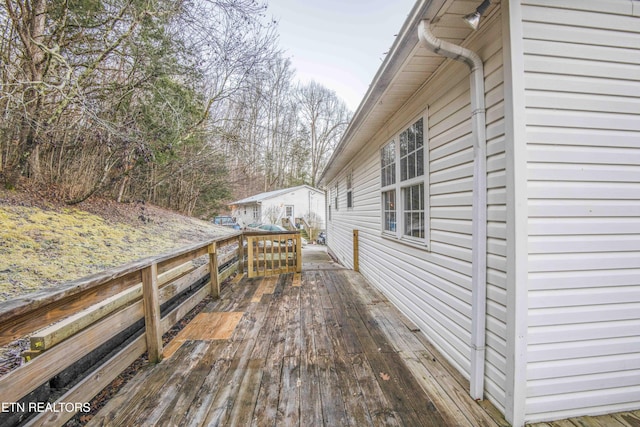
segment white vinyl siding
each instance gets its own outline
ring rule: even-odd
[[[381,236],[382,220],[380,165],[380,148],[369,149],[353,161],[354,210],[334,212],[331,224],[330,248],[346,266],[352,267],[352,253],[351,230],[359,229],[359,260],[360,272],[377,287],[382,290],[397,307],[414,322],[465,376],[469,375],[470,309],[470,251],[471,243],[470,226],[455,224],[445,220],[432,222],[441,234],[449,227],[460,236],[454,244],[438,243],[438,248],[428,252]],[[465,209],[471,210],[471,197]],[[403,124],[398,124],[397,132],[401,132]],[[378,148],[387,141],[378,141]],[[468,192],[472,188],[468,182]],[[466,143],[471,143],[468,137]]]
[[[639,409],[640,398],[640,0],[526,0],[522,2],[492,2],[494,12],[462,44],[481,55],[485,68],[487,136],[487,295],[485,397],[516,424]],[[353,170],[354,209],[340,211],[331,223],[330,248],[346,266],[352,266],[352,230],[359,229],[360,272],[396,305],[467,379],[470,368],[473,155],[470,115],[468,66],[448,59],[392,116],[383,118],[380,129],[327,185],[331,188]],[[421,250],[383,236],[385,211],[382,194],[390,186],[382,178],[381,149],[427,107],[429,114],[424,124],[429,136],[425,209],[428,218],[429,250]],[[412,68],[429,63],[433,56],[417,46],[408,62]],[[395,183],[396,216],[400,216],[403,197]],[[515,61],[503,64],[503,41],[511,41],[504,57]],[[508,5],[511,13],[502,21],[500,6]],[[411,78],[407,73],[395,76],[400,83]],[[514,24],[503,35],[500,26]]]
[[[450,62],[419,95],[391,121],[388,136],[379,136],[344,169],[353,170],[354,210],[334,215],[330,248],[345,265],[352,267],[352,229],[359,229],[359,271],[387,295],[392,302],[419,327],[430,340],[466,378],[470,376],[472,223],[473,183],[473,156],[468,66],[457,62]],[[482,55],[486,57],[485,70],[486,78],[488,182],[488,239],[486,377],[485,385],[487,397],[502,411],[505,405],[506,339],[506,254],[509,246],[506,240],[505,151],[501,38],[499,15],[482,42]],[[389,134],[396,135],[406,128],[407,120],[428,106],[428,116],[424,116],[424,131],[427,136],[428,155],[427,210],[430,251],[421,250],[381,236],[384,225],[384,212],[381,183],[391,183],[385,178],[381,160],[382,148],[390,141]],[[339,175],[327,185],[331,188],[346,175]],[[402,195],[396,193],[396,202],[400,204]]]
[[[630,16],[634,1],[526,1],[523,11],[528,168],[527,172],[529,205],[529,315],[526,419],[530,421],[554,419],[584,414],[594,414],[638,407],[640,392],[640,118],[640,18]]]
[[[506,170],[504,107],[504,77],[502,44],[501,20],[499,15],[494,18],[496,23],[486,32],[487,44],[484,50],[486,56],[484,60],[486,117],[487,156],[487,305],[485,371],[485,394],[503,412],[505,407],[507,351],[507,263],[506,259],[512,243],[507,241],[507,191]]]
[[[333,214],[332,224],[333,235],[330,241],[330,248],[346,266],[352,266],[351,229],[359,229],[359,271],[386,295],[403,313],[409,317],[441,352],[468,378],[470,369],[471,289],[471,267],[472,149],[471,145],[468,68],[453,62],[448,70],[440,75],[434,91],[423,93],[406,111],[400,112],[392,122],[396,135],[406,129],[407,117],[415,117],[429,105],[429,118],[425,116],[423,126],[428,138],[429,177],[428,184],[430,224],[432,235],[432,250],[419,249],[382,236],[381,168],[380,149],[390,141],[384,136],[379,136],[352,163],[355,196],[353,210]],[[401,203],[401,196],[396,193],[396,201]],[[461,114],[448,114],[453,109]],[[338,175],[336,179],[341,180],[343,175]]]

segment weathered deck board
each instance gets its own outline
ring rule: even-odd
[[[165,348],[163,353],[166,358],[171,357],[176,350],[185,342],[191,340],[211,341],[216,340],[229,339],[238,323],[243,315],[243,312],[201,312],[183,329],[177,335]]]
[[[406,318],[401,315],[377,290],[371,288],[359,274],[332,265],[326,268],[314,257],[313,267],[298,274],[235,280],[223,288],[219,299],[213,302],[166,348],[175,353],[157,365],[147,367],[132,380],[94,417],[89,425],[148,425],[169,426],[186,425],[253,426],[446,426],[450,425],[502,427],[509,425],[489,402],[476,403],[468,394],[468,382],[447,363]],[[537,424],[541,426],[580,425],[614,422],[621,426],[640,426],[640,417],[638,411],[603,418],[587,417],[572,421]]]
[[[326,332],[326,325],[320,309],[315,275],[310,273],[301,278],[301,341],[302,348],[300,366],[300,376],[301,380],[299,393],[300,399],[304,403],[300,408],[300,425],[322,425],[322,410],[320,390],[320,383],[317,366],[317,354],[326,355],[328,351],[328,335],[321,336],[320,332]]]

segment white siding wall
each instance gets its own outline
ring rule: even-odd
[[[529,317],[526,419],[532,421],[601,413],[640,407],[640,19],[640,2],[623,0],[580,1],[576,0],[523,1],[528,169],[529,225]]]
[[[260,216],[260,212],[258,204],[251,204],[249,205],[245,205],[237,206],[232,210],[232,214],[236,219],[236,220],[241,227],[246,227],[247,225],[261,221]],[[254,207],[258,206],[258,219],[254,218]]]
[[[395,303],[468,378],[469,372],[470,311],[471,185],[470,126],[468,120],[468,86],[463,65],[454,64],[456,80],[448,82],[442,77],[439,87],[452,89],[461,78],[466,87],[453,91],[445,98],[423,96],[406,111],[398,116],[353,162],[354,206],[352,210],[346,210],[345,185],[346,171],[338,177],[339,193],[338,211],[332,205],[332,220],[329,229],[329,244],[331,249],[345,265],[352,267],[352,229],[360,229],[360,271]],[[381,237],[380,174],[380,147],[389,141],[392,135],[403,130],[412,118],[429,104],[429,99],[435,103],[429,106],[432,113],[428,119],[429,144],[431,160],[431,211],[432,251],[421,250]],[[451,115],[445,114],[444,109],[461,112]],[[335,192],[335,181],[327,187]],[[447,197],[455,197],[454,201],[448,202]],[[447,133],[456,133],[451,138]]]
[[[388,296],[421,330],[448,359],[468,378],[470,369],[471,291],[472,169],[473,155],[470,118],[469,70],[466,65],[450,60],[426,87],[403,108],[337,178],[339,195],[338,210],[334,207],[335,180],[326,186],[331,193],[332,217],[328,227],[329,248],[345,265],[352,267],[352,229],[359,229],[359,263],[361,273]],[[503,408],[505,395],[506,286],[505,175],[501,38],[499,17],[483,31],[479,31],[476,41],[469,47],[479,52],[486,64],[487,115],[488,119],[489,241],[487,371],[486,393],[498,407]],[[380,175],[380,148],[405,127],[428,106],[427,120],[430,180],[429,191],[431,250],[422,250],[381,237]],[[346,209],[346,174],[353,170],[353,209]]]
[[[484,61],[487,120],[487,193],[488,222],[487,233],[487,320],[485,380],[485,389],[489,399],[503,412],[505,408],[505,394],[507,318],[507,256],[509,245],[507,239],[507,184],[506,177],[504,105],[504,87],[501,21],[501,16],[497,13],[486,36],[487,45],[479,51]]]
[[[322,192],[311,190],[307,188],[301,188],[263,201],[261,206],[262,222],[271,222],[270,216],[275,215],[277,219],[276,223],[281,226],[281,219],[286,217],[285,208],[287,205],[294,206],[294,216],[297,218],[304,217],[310,212],[314,213],[318,216],[321,223],[321,229],[325,222],[325,197]]]

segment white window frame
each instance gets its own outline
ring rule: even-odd
[[[381,186],[380,191],[381,213],[381,232],[384,237],[422,248],[428,249],[430,245],[429,190],[429,156],[427,126],[427,113],[426,111],[410,121],[391,139],[380,148],[380,156]],[[414,176],[406,176],[403,181],[401,161],[410,159],[419,160],[418,150],[401,157],[401,138],[403,134],[408,135],[411,128],[417,124],[422,119],[422,175]],[[423,226],[423,236],[419,237],[405,233],[405,227],[408,223],[405,217],[405,213],[418,215],[423,214],[424,221]],[[421,185],[423,190],[419,202],[422,207],[412,211],[405,206],[405,196],[407,191]],[[388,156],[390,147],[393,151],[393,157],[392,162],[383,163],[386,150]],[[395,197],[391,204],[386,196],[395,191]],[[414,162],[417,174],[418,164]],[[387,170],[387,178],[382,176]],[[393,176],[389,179],[389,172]],[[416,153],[412,157],[411,153]]]

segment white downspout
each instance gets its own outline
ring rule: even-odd
[[[472,132],[474,143],[473,217],[472,248],[472,311],[470,395],[477,400],[483,398],[484,384],[486,309],[486,268],[487,246],[487,202],[486,195],[487,191],[486,172],[486,134],[485,95],[483,63],[478,54],[461,46],[439,39],[432,34],[429,21],[422,21],[419,30],[419,38],[425,47],[436,54],[454,59],[465,63],[471,68],[470,89],[472,120]]]

